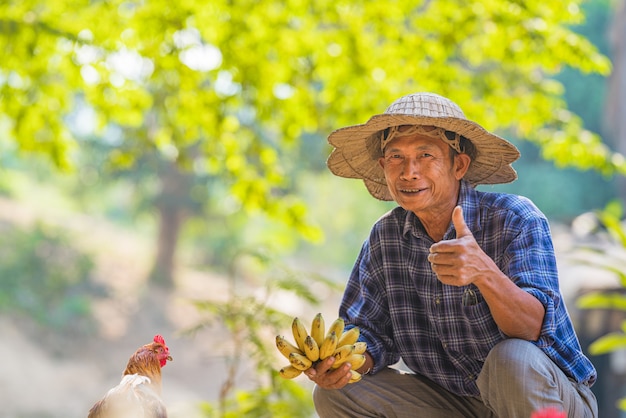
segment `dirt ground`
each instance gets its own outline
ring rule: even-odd
[[[209,329],[191,336],[182,335],[180,331],[193,325],[199,317],[197,311],[189,303],[190,298],[206,298],[225,293],[226,282],[221,278],[193,272],[181,272],[176,289],[170,292],[147,287],[144,282],[147,264],[138,254],[146,253],[127,241],[125,245],[112,245],[99,259],[97,277],[111,285],[112,297],[94,304],[98,328],[91,337],[77,337],[44,330],[27,319],[11,316],[0,317],[0,358],[4,359],[0,372],[0,418],[61,418],[86,417],[88,409],[112,387],[118,383],[129,356],[140,346],[151,341],[154,335],[158,333],[164,336],[174,358],[163,370],[163,397],[173,418],[195,418],[197,402],[215,400],[222,380],[215,377],[224,375],[224,352],[221,343],[226,337],[221,329]]]
[[[163,369],[163,399],[167,406],[170,418],[199,418],[198,403],[217,401],[220,388],[226,377],[226,361],[232,351],[227,332],[218,326],[190,335],[181,332],[196,324],[201,317],[190,301],[200,299],[225,300],[229,284],[225,277],[183,268],[177,270],[175,288],[169,291],[148,286],[145,280],[151,265],[152,243],[106,222],[85,216],[68,216],[47,208],[27,207],[0,196],[0,221],[25,226],[43,220],[50,225],[62,226],[72,234],[78,245],[96,259],[95,280],[107,286],[112,296],[93,305],[98,324],[93,337],[77,337],[43,330],[30,320],[10,315],[0,316],[0,358],[4,360],[0,366],[0,418],[75,418],[86,417],[88,409],[111,388],[118,384],[129,356],[140,346],[151,341],[155,333],[163,334],[174,360]],[[313,318],[313,313],[291,298],[278,296],[273,302],[280,309],[293,315]],[[248,388],[253,377],[244,363],[237,377],[236,387]],[[329,317],[336,315],[337,297],[328,296],[323,313]],[[268,339],[268,344],[274,344],[273,337]]]
[[[225,358],[228,354],[224,331],[218,328],[204,331],[192,336],[184,336],[179,332],[195,323],[199,315],[189,302],[190,298],[220,298],[228,292],[225,278],[189,270],[179,270],[176,288],[169,292],[146,287],[145,278],[150,264],[151,244],[110,225],[99,223],[85,217],[63,218],[47,211],[47,222],[61,224],[75,233],[78,241],[97,258],[97,278],[111,287],[115,297],[94,307],[100,325],[95,337],[77,339],[40,330],[27,320],[8,316],[0,317],[0,357],[3,361],[0,367],[0,418],[84,418],[92,404],[117,383],[129,357],[137,347],[150,341],[157,332],[164,336],[174,359],[163,371],[163,396],[171,418],[200,418],[197,408],[199,402],[216,400],[225,375]],[[583,267],[570,265],[567,260],[575,240],[565,227],[554,231],[554,239],[560,266],[562,291],[569,301],[580,287],[612,284],[613,279]],[[0,220],[26,225],[39,218],[40,212],[32,208],[27,209],[0,197]],[[274,301],[286,312],[312,318],[314,313],[286,298]],[[320,309],[328,319],[337,313],[338,296],[331,296]],[[240,374],[238,383],[245,385],[250,377],[245,370]]]
[[[88,409],[109,389],[118,383],[129,356],[141,345],[150,342],[154,334],[159,333],[164,336],[174,360],[163,369],[163,399],[167,406],[170,418],[200,418],[198,403],[217,400],[220,388],[226,377],[226,361],[230,352],[228,336],[220,327],[205,330],[191,336],[181,334],[181,330],[188,329],[199,317],[197,312],[188,302],[189,298],[207,298],[225,292],[224,282],[218,278],[196,277],[191,273],[186,275],[191,284],[179,284],[180,288],[168,294],[159,290],[144,291],[137,309],[101,308],[101,319],[112,320],[102,326],[98,337],[73,339],[47,332],[43,332],[28,320],[5,317],[0,319],[0,358],[4,359],[0,374],[0,418],[71,418],[86,417]],[[242,389],[250,386],[249,369],[243,364],[236,383]],[[294,306],[292,310],[297,315],[313,316]],[[273,338],[268,338],[268,344],[273,344]]]

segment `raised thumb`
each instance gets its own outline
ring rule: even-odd
[[[456,237],[459,238],[470,235],[472,234],[464,219],[463,212],[461,206],[456,206],[453,211],[452,216],[452,221],[454,225],[456,232]]]

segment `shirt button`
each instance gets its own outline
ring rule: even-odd
[[[442,342],[442,345],[444,349],[447,349],[448,344],[444,342]]]
[[[435,303],[438,304],[440,304],[440,298],[438,297],[435,298]]]

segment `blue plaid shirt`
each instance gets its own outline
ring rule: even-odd
[[[420,221],[413,213],[397,207],[380,218],[375,224],[358,257],[346,287],[339,313],[350,326],[358,326],[375,362],[373,373],[402,359],[411,370],[428,378],[454,393],[464,396],[477,396],[479,392],[475,382],[487,355],[494,345],[506,338],[493,319],[488,306],[476,286],[470,285],[477,297],[477,304],[463,307],[462,298],[467,287],[455,287],[441,283],[433,272],[427,258],[433,240],[427,235]],[[545,318],[538,341],[534,342],[570,377],[577,381],[590,385],[595,381],[596,372],[592,364],[583,354],[559,289],[557,269],[548,221],[535,205],[526,198],[508,194],[479,192],[463,180],[459,198],[467,224],[481,248],[491,257],[502,271],[521,288],[536,297],[545,307]],[[452,222],[443,239],[453,239],[456,235]]]

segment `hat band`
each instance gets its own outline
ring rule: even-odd
[[[437,127],[418,125],[403,125],[399,126],[393,126],[385,129],[379,132],[381,151],[384,151],[385,146],[393,139],[395,138],[419,134],[434,138],[440,139],[459,153],[462,153],[460,142],[461,142],[461,136],[457,133]]]

